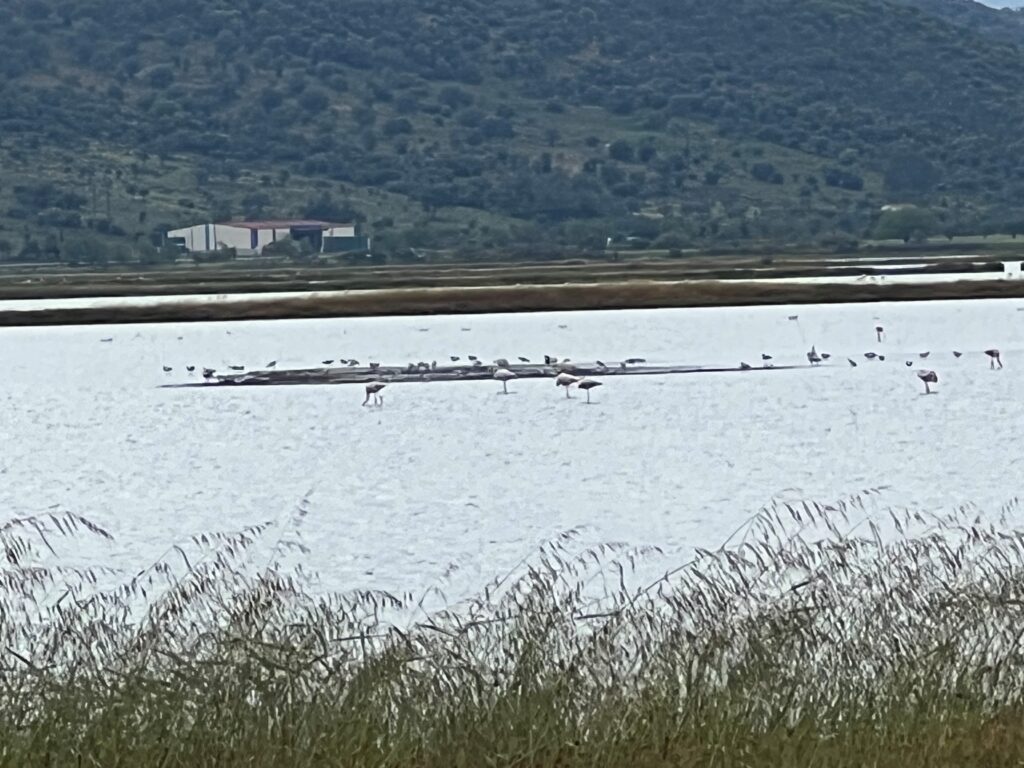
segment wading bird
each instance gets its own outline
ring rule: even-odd
[[[851,367],[857,367],[857,363],[853,360],[849,358],[847,358],[848,362]]]
[[[602,386],[602,383],[598,381],[588,379],[584,379],[578,382],[577,386],[586,392],[587,396],[587,403],[591,403],[590,394],[590,390],[597,387]]]
[[[518,360],[523,363],[530,363],[530,360],[527,358],[519,355]]]
[[[494,365],[500,368],[508,368],[509,364],[508,360],[504,358],[499,358],[494,361]]]
[[[875,327],[877,341],[882,343],[884,335],[884,327],[879,325]]]
[[[241,371],[245,369],[245,365],[228,365],[229,369],[232,370],[237,371]]]
[[[272,369],[276,367],[277,361],[275,360],[271,360],[273,361],[268,362],[265,367],[267,369]]]
[[[1000,351],[997,349],[988,349],[983,352],[990,358],[990,368],[994,369],[998,365],[999,370],[1004,367],[1001,361]]]
[[[872,352],[866,352],[868,353],[864,353],[864,357],[870,360],[875,359],[879,356],[876,353]]]
[[[450,360],[453,362],[457,362],[460,360],[460,356],[450,356]]]
[[[493,374],[493,378],[502,382],[503,386],[503,394],[508,394],[507,385],[508,381],[517,378],[516,374],[509,370],[503,367],[499,367]]]
[[[908,360],[904,362],[907,367],[911,367],[913,364],[913,362],[909,360]]]
[[[164,365],[162,368],[165,373],[170,373],[173,369],[172,367]]]
[[[362,404],[365,407],[373,399],[373,405],[379,406],[383,404],[383,397],[379,394],[386,384],[379,382],[373,382],[366,385],[365,390],[366,396]]]
[[[962,356],[962,352],[958,351],[953,351],[953,354],[955,358],[959,358]]]
[[[919,357],[922,359],[926,359],[930,355],[930,351],[927,351],[919,353]]]
[[[929,385],[937,383],[938,379],[937,375],[934,371],[928,370],[919,370],[917,373],[918,378],[924,383],[925,389],[925,394],[932,394],[932,392]]]
[[[816,365],[820,363],[822,359],[818,354],[814,346],[813,345],[811,349],[806,355],[808,360],[811,365]]]
[[[215,373],[215,369],[207,368],[204,367],[202,373],[204,379],[210,379],[214,377]]]
[[[194,372],[196,366],[194,365],[188,365],[187,367],[186,365],[186,370],[190,373]]]
[[[560,386],[565,387],[566,398],[570,398],[569,388],[580,381],[580,378],[570,374],[563,372],[557,375],[555,379],[556,386]]]
[[[745,362],[741,361],[739,365],[739,370],[745,371],[753,369],[752,368],[752,366]]]
[[[328,365],[328,366],[334,363],[334,359],[326,359],[328,360],[323,360],[321,361],[323,365]]]

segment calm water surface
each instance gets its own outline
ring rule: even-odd
[[[234,529],[265,519],[286,519],[305,498],[310,509],[301,530],[313,566],[331,586],[423,589],[443,578],[454,592],[473,590],[563,530],[584,526],[586,540],[660,545],[670,566],[696,547],[717,544],[771,497],[830,499],[871,486],[889,485],[889,503],[942,508],[969,501],[991,509],[1016,495],[1024,458],[1019,442],[1021,385],[1024,373],[1024,301],[1005,300],[856,305],[562,313],[1,330],[0,505],[9,516],[62,508],[85,514],[111,530],[115,544],[80,546],[67,557],[135,570],[197,532]],[[582,360],[646,357],[650,363],[759,364],[762,351],[780,363],[801,363],[810,344],[833,354],[832,364],[815,370],[608,378],[590,406],[567,398],[548,380],[514,381],[506,398],[497,382],[390,385],[383,410],[363,409],[361,386],[165,389],[159,385],[188,380],[184,365],[305,366],[340,357],[391,362],[446,360],[449,354],[540,359],[546,353]],[[914,371],[920,351],[932,352],[925,364],[939,373],[938,396],[924,397]],[[991,372],[982,349],[1000,347],[1007,368]],[[870,349],[888,356],[883,364],[862,359]],[[888,329],[884,344],[874,341],[877,323]]]

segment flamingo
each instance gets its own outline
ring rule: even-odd
[[[565,387],[565,390],[567,399],[571,397],[569,391],[570,386],[581,381],[580,377],[575,376],[564,372],[560,372],[555,379],[556,386],[560,386]]]
[[[872,360],[870,359],[875,359],[879,356],[876,353],[872,352],[868,352],[863,354],[866,359]]]
[[[587,394],[587,403],[591,403],[590,396],[590,390],[602,385],[602,382],[588,379],[583,379],[577,383],[578,388],[583,389]]]
[[[328,366],[333,364],[334,363],[334,359],[326,359],[328,360],[323,360],[321,361],[323,365]]]
[[[811,350],[807,354],[807,359],[811,365],[816,365],[820,363],[822,359],[818,354],[814,346],[812,346]]]
[[[904,362],[907,367],[911,367],[913,364],[913,362],[909,360],[908,360]]]
[[[927,351],[919,353],[919,357],[923,359],[927,359],[930,354],[930,351]]]
[[[271,369],[275,368],[277,364],[277,360],[272,360],[266,364],[265,368],[270,369]]]
[[[516,374],[504,367],[500,367],[493,373],[493,378],[502,382],[503,386],[503,394],[508,394],[507,385],[508,381],[517,378]]]
[[[366,396],[362,404],[364,407],[369,403],[372,397],[373,401],[373,405],[382,405],[383,399],[379,393],[385,388],[386,384],[381,382],[373,382],[366,385],[365,390]]]
[[[196,365],[188,365],[187,364],[186,369],[189,373],[193,373],[195,370]]]
[[[450,356],[450,360],[453,362],[457,362],[460,360],[460,356]]]
[[[163,365],[162,367],[164,372],[167,373],[172,372],[173,368],[169,366]]]
[[[768,354],[762,353],[761,356],[762,361],[766,361],[765,362],[773,360],[773,356]]]
[[[962,352],[958,351],[953,351],[953,354],[955,358],[959,358],[962,356]]]
[[[995,369],[997,364],[999,369],[1003,369],[1003,365],[1001,361],[1000,351],[997,349],[989,349],[984,351],[985,354],[990,357],[990,368]]]
[[[530,360],[527,358],[519,355],[518,360],[523,363],[530,363]]]
[[[744,362],[741,361],[739,365],[739,370],[746,371],[746,370],[750,370],[753,368],[748,363]]]
[[[851,358],[847,358],[848,362],[849,363],[851,367],[857,367],[857,363],[852,359]]]
[[[877,341],[882,343],[884,335],[884,330],[883,326],[879,325],[875,327]]]
[[[918,378],[924,383],[925,389],[925,394],[932,394],[929,385],[937,383],[938,379],[937,375],[934,371],[928,370],[919,370],[917,373]]]

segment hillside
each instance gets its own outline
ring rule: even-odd
[[[543,0],[343,0],[138,0],[12,0],[13,19],[1,28],[0,93],[0,258],[89,257],[80,240],[86,229],[110,238],[107,252],[117,258],[159,258],[146,243],[161,229],[215,217],[300,215],[359,220],[381,248],[400,255],[412,247],[456,248],[471,254],[511,247],[534,253],[546,243],[598,247],[609,236],[630,236],[665,247],[724,245],[756,240],[783,243],[864,237],[884,203],[914,201],[934,207],[934,228],[946,231],[975,230],[1017,218],[1013,208],[1024,202],[1024,70],[1021,50],[921,10],[881,0],[642,0],[638,2]]]

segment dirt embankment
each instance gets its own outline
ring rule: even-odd
[[[705,281],[638,281],[553,285],[510,285],[478,287],[412,288],[359,291],[343,294],[199,303],[186,301],[148,306],[40,309],[29,311],[0,311],[0,326],[100,324],[258,319],[273,319],[481,313],[643,308],[692,307],[925,300],[976,298],[1024,298],[1024,281],[971,281],[925,284],[849,284],[753,283]]]

